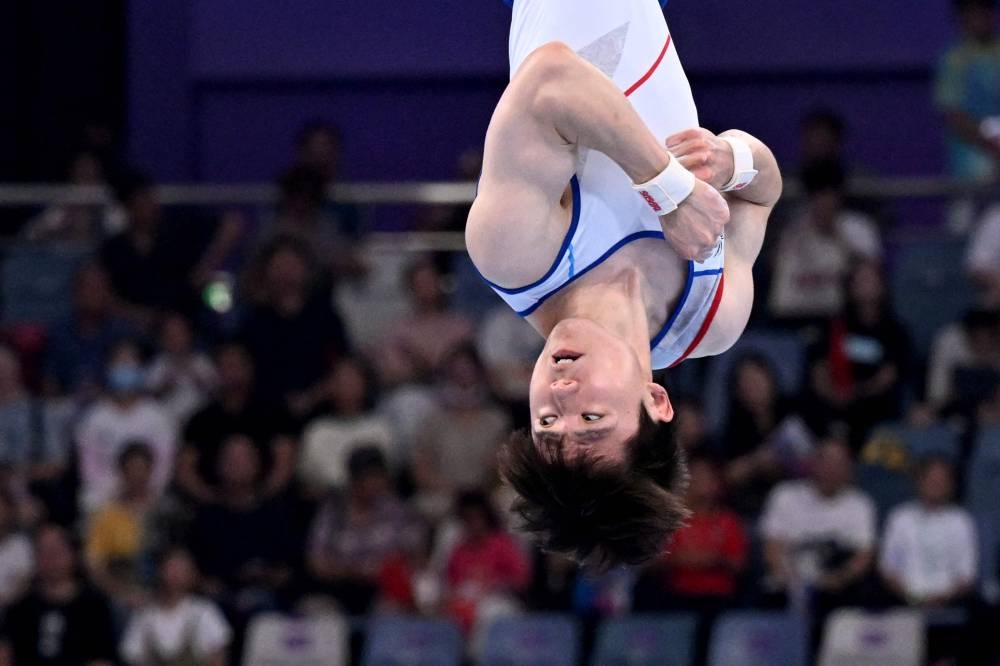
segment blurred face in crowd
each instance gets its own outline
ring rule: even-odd
[[[944,461],[935,461],[930,463],[923,469],[919,478],[917,490],[920,501],[927,506],[934,507],[945,505],[952,500],[954,488],[953,472],[949,464]]]
[[[254,378],[254,371],[253,364],[248,352],[242,346],[230,345],[221,349],[217,356],[217,368],[221,387],[223,392],[242,392],[249,391],[253,384]]]
[[[464,508],[460,511],[459,518],[461,522],[463,532],[466,538],[473,541],[482,539],[487,537],[491,532],[490,524],[484,512],[480,507],[473,506],[469,506]]]
[[[842,142],[840,130],[824,118],[811,118],[802,125],[801,144],[802,158],[804,162],[832,159],[839,159],[842,151]]]
[[[153,470],[153,462],[151,458],[151,453],[143,453],[133,452],[122,461],[121,467],[122,487],[125,495],[135,497],[144,495],[149,491]]]
[[[20,362],[17,356],[9,349],[4,347],[0,347],[0,400],[12,398],[16,397],[21,394],[23,390],[22,371]]]
[[[674,425],[678,444],[682,449],[689,451],[696,447],[707,435],[707,427],[704,414],[698,405],[689,401],[684,401],[675,405]]]
[[[309,267],[305,258],[296,250],[286,247],[278,250],[271,258],[268,264],[266,273],[267,285],[277,297],[288,295],[301,295],[306,291],[309,278]]]
[[[16,517],[16,510],[11,497],[4,493],[0,493],[0,536],[6,535],[12,531],[15,525]]]
[[[193,336],[190,325],[186,318],[176,313],[170,315],[164,320],[161,331],[160,340],[161,347],[168,353],[177,356],[184,356],[191,352],[193,345]]]
[[[69,181],[75,185],[98,185],[104,182],[104,177],[103,168],[99,160],[93,153],[83,152],[75,157],[70,167],[69,174]]]
[[[995,34],[997,21],[996,9],[986,3],[970,3],[970,6],[963,8],[959,14],[959,25],[964,34],[975,41],[984,42],[989,42]]]
[[[339,138],[331,128],[323,127],[317,127],[308,132],[301,140],[298,150],[298,163],[316,170],[324,175],[328,181],[336,177],[339,167],[341,146]]]
[[[335,365],[328,379],[327,391],[331,401],[339,413],[347,415],[359,413],[363,411],[368,390],[368,382],[363,368],[357,360],[347,358],[339,361]]]
[[[813,474],[813,478],[821,494],[828,496],[835,495],[847,487],[852,478],[853,466],[849,449],[846,445],[838,441],[829,440],[823,443],[816,453]]]
[[[390,487],[390,480],[385,469],[378,466],[372,466],[358,474],[356,478],[352,480],[352,491],[353,499],[362,506],[370,506],[388,494]]]
[[[862,262],[856,266],[851,275],[849,286],[849,293],[851,301],[858,305],[878,305],[883,302],[885,295],[885,287],[882,272],[878,264],[874,262]]]
[[[127,202],[127,207],[131,224],[136,230],[148,231],[153,229],[160,220],[161,209],[155,191],[152,187],[144,187],[132,193]]]
[[[145,382],[145,374],[138,349],[133,343],[122,343],[116,347],[109,361],[106,372],[106,379],[107,387],[112,396],[118,399],[129,399],[139,394],[143,389]]]
[[[35,540],[35,555],[38,578],[43,582],[51,584],[67,582],[72,579],[75,573],[76,556],[68,535],[62,527],[48,526],[42,528],[37,534]]]
[[[443,304],[442,278],[435,266],[429,262],[424,262],[412,269],[409,276],[409,290],[414,307],[419,311],[433,311],[441,308]]]
[[[78,273],[74,282],[74,305],[78,314],[85,317],[99,317],[107,313],[110,307],[112,294],[110,281],[105,271],[96,264],[87,264]]]
[[[241,435],[233,435],[226,439],[220,454],[217,472],[225,487],[244,489],[255,486],[259,478],[261,470],[260,456],[252,441],[248,437]]]
[[[809,194],[809,206],[813,223],[820,232],[828,235],[834,233],[836,220],[843,207],[843,196],[841,190],[834,188],[825,188]]]
[[[198,576],[198,572],[192,557],[186,550],[174,550],[165,557],[160,566],[160,580],[163,591],[168,595],[183,596],[191,592],[195,587]]]
[[[749,409],[754,410],[770,409],[776,401],[777,395],[777,388],[769,369],[754,359],[744,359],[738,366],[735,374],[737,397],[740,403]]]
[[[692,461],[689,467],[689,475],[690,475],[688,492],[691,505],[697,507],[708,507],[717,505],[721,500],[723,492],[722,481],[718,469],[710,461],[703,459],[697,459]]]

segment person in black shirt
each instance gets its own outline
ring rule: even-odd
[[[15,666],[109,666],[114,663],[116,650],[112,614],[107,600],[97,592],[83,585],[77,577],[77,554],[68,532],[60,526],[48,525],[39,529],[35,538],[37,577],[34,586],[26,596],[9,608],[0,627],[0,663]]]
[[[184,429],[182,450],[179,457],[176,479],[181,490],[191,498],[205,503],[213,499],[218,479],[216,474],[220,450],[227,437],[236,434],[243,434],[258,448],[264,477],[264,489],[267,494],[276,494],[288,486],[294,471],[294,437],[295,425],[285,410],[264,404],[256,397],[253,362],[244,346],[233,343],[221,346],[215,354],[220,386],[216,399],[193,415]]]

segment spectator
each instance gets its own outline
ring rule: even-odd
[[[219,455],[223,442],[231,435],[242,434],[258,448],[262,466],[265,471],[264,492],[269,495],[279,493],[289,485],[294,469],[295,445],[292,420],[285,410],[263,402],[255,389],[255,372],[253,362],[244,346],[233,343],[220,346],[215,355],[218,378],[218,391],[215,399],[193,415],[184,428],[182,449],[178,458],[177,483],[181,490],[190,497],[206,503],[213,499],[218,481]]]
[[[982,216],[976,229],[970,238],[967,251],[965,268],[973,284],[978,288],[980,306],[987,309],[1000,309],[1000,205],[992,205]]]
[[[724,430],[723,440],[725,444],[726,478],[732,489],[737,508],[746,515],[756,514],[776,482],[789,476],[799,476],[813,446],[813,438],[799,417],[794,414],[790,400],[781,394],[778,378],[774,369],[765,357],[750,354],[743,357],[734,366],[730,383],[729,414]]]
[[[216,372],[210,358],[195,349],[193,332],[190,323],[183,315],[172,313],[164,316],[160,330],[159,353],[151,362],[147,376],[147,388],[161,403],[178,424],[184,423],[190,415],[203,405],[214,390],[217,382]]]
[[[941,410],[974,397],[965,393],[982,393],[977,383],[995,381],[1000,371],[1000,314],[994,311],[974,310],[966,314],[961,323],[951,325],[943,329],[935,338],[928,363],[927,400],[934,409]],[[969,381],[974,382],[970,391],[963,389],[961,373],[966,374]]]
[[[17,505],[9,492],[0,489],[0,618],[3,614],[3,611],[27,591],[34,569],[34,557],[30,540],[18,530]]]
[[[440,272],[431,259],[425,258],[411,265],[406,272],[406,283],[410,299],[410,313],[399,320],[391,327],[388,339],[380,352],[381,372],[386,385],[393,385],[411,382],[424,382],[430,380],[433,372],[454,349],[473,340],[473,324],[462,315],[448,308]]]
[[[98,394],[103,383],[104,363],[112,348],[121,341],[134,336],[134,331],[128,323],[114,313],[114,298],[107,272],[98,263],[87,263],[80,268],[74,279],[72,312],[67,319],[51,327],[45,364],[45,391],[50,394],[74,394],[85,399],[93,398]]]
[[[690,481],[686,500],[692,514],[686,525],[677,532],[661,563],[660,573],[662,582],[656,588],[645,591],[657,595],[662,603],[669,598],[672,604],[705,612],[715,612],[736,596],[740,576],[746,565],[748,550],[748,540],[741,518],[723,505],[724,489],[720,466],[710,458],[702,456],[691,460],[689,465]]]
[[[810,372],[812,387],[826,420],[847,421],[852,449],[859,450],[873,426],[900,417],[903,379],[908,365],[909,340],[906,332],[890,310],[882,268],[873,262],[860,262],[848,278],[846,306],[843,314],[832,320],[816,348]]]
[[[1000,88],[995,84],[1000,77],[1000,44],[996,36],[996,0],[955,0],[954,4],[961,41],[947,50],[939,62],[935,84],[935,102],[943,114],[948,131],[947,141],[950,175],[959,178],[981,180],[987,179],[996,174],[996,163],[1000,156],[1000,145],[996,131],[990,129],[989,121],[1000,117]]]
[[[544,344],[543,340],[531,326],[508,307],[500,305],[488,313],[477,337],[477,351],[488,369],[490,384],[503,402],[510,407],[513,416],[527,414],[527,397],[530,380],[535,364]]]
[[[24,386],[20,360],[11,350],[5,347],[0,347],[0,481],[2,483],[5,469],[9,473],[19,474],[25,471],[31,455],[33,446],[35,413],[31,398]]]
[[[371,608],[378,590],[379,573],[396,555],[415,553],[423,538],[421,524],[392,492],[384,456],[377,448],[364,447],[353,450],[348,460],[349,485],[344,495],[334,494],[322,504],[314,520],[307,549],[307,567],[319,594],[334,599],[343,611],[350,614],[364,613]]]
[[[254,360],[261,397],[270,402],[283,405],[300,417],[309,412],[318,401],[324,369],[339,357],[349,352],[349,345],[341,319],[334,309],[329,294],[316,288],[315,273],[309,248],[296,239],[283,237],[274,241],[264,252],[258,304],[247,314],[240,336]]]
[[[341,489],[347,481],[347,462],[352,451],[362,446],[373,446],[379,449],[390,463],[399,466],[401,455],[395,448],[395,437],[387,420],[375,412],[376,392],[374,372],[360,359],[346,356],[334,365],[326,382],[326,406],[306,427],[302,436],[302,453],[299,460],[299,477],[315,496],[322,496],[328,491]]]
[[[973,520],[967,511],[954,503],[954,473],[950,460],[943,458],[931,458],[920,463],[917,475],[917,500],[898,507],[889,514],[879,560],[879,569],[885,584],[898,600],[911,604],[929,607],[946,606],[965,601],[973,593],[977,569],[977,540]]]
[[[835,111],[828,109],[814,109],[802,118],[800,126],[800,150],[799,167],[802,168],[808,165],[826,162],[834,162],[843,164],[845,160],[844,142],[846,130],[844,119]]]
[[[117,230],[123,222],[112,208],[99,205],[66,203],[52,205],[27,223],[22,231],[23,237],[32,242],[55,242],[88,245],[102,238],[106,233]],[[98,154],[87,151],[82,151],[75,155],[69,167],[68,184],[79,187],[100,188],[106,184],[104,169]]]
[[[677,446],[690,457],[699,454],[706,454],[712,446],[707,419],[701,402],[695,398],[683,396],[677,396],[672,399],[674,410],[674,417],[673,422],[676,435]]]
[[[465,491],[458,495],[455,512],[461,525],[461,536],[448,558],[446,573],[447,583],[447,604],[450,613],[467,632],[479,621],[494,617],[500,613],[509,614],[520,607],[519,597],[526,591],[531,579],[530,563],[513,538],[503,527],[497,514],[487,496],[479,491]]]
[[[107,391],[104,397],[84,412],[76,432],[76,441],[79,469],[81,507],[88,513],[113,499],[118,491],[115,464],[117,457],[127,443],[138,440],[148,445],[153,453],[154,462],[152,478],[153,493],[156,497],[165,489],[173,474],[176,446],[176,427],[166,411],[157,403],[141,394],[146,379],[138,348],[133,342],[122,342],[114,348],[109,359],[106,374]]]
[[[262,470],[258,448],[244,435],[232,435],[226,439],[220,451],[217,474],[220,480],[217,502],[198,506],[191,534],[192,552],[199,569],[207,578],[206,587],[242,620],[255,611],[273,608],[289,583],[293,556],[300,544],[285,504],[279,500],[267,498],[262,491]]]
[[[77,576],[77,553],[70,536],[62,526],[46,525],[39,529],[34,540],[37,568],[37,578],[26,596],[9,608],[0,627],[0,662],[12,663],[16,666],[111,666],[115,660],[114,626],[110,606],[102,595],[86,587]]]
[[[232,638],[231,628],[216,605],[192,594],[197,585],[198,573],[190,553],[182,548],[173,548],[166,552],[159,565],[158,585],[155,601],[131,619],[126,629],[121,645],[121,654],[126,663],[133,666],[147,666],[163,664],[198,664],[202,666],[224,666],[227,662],[227,650]]]
[[[96,510],[89,521],[85,546],[86,564],[93,583],[119,605],[134,609],[145,603],[146,566],[150,550],[150,524],[155,496],[151,483],[154,461],[153,451],[145,444],[137,441],[126,444],[117,457],[117,468],[120,479],[117,498]]]
[[[871,499],[851,485],[852,461],[848,445],[836,440],[827,440],[817,449],[812,479],[785,482],[775,487],[769,497],[761,520],[768,588],[778,593],[794,593],[803,588],[816,590],[817,605],[822,608],[850,601],[858,596],[862,582],[869,573],[875,541],[875,511]]]
[[[417,437],[412,457],[412,473],[418,492],[417,502],[423,512],[432,517],[440,517],[450,508],[454,492],[461,488],[488,487],[496,481],[497,450],[510,431],[510,422],[506,414],[491,400],[486,372],[473,347],[465,346],[455,350],[443,361],[437,386],[438,407],[427,416]]]
[[[870,217],[844,208],[844,174],[841,165],[835,162],[821,162],[805,166],[802,177],[808,200],[804,211],[790,223],[779,244],[769,305],[773,315],[781,319],[799,321],[833,316],[842,309],[844,301],[843,284],[852,260],[856,258],[879,260],[882,255],[882,244],[878,230]]]

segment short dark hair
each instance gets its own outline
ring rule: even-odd
[[[120,451],[117,456],[117,468],[122,472],[129,460],[136,457],[143,459],[151,466],[155,463],[155,456],[150,445],[143,441],[137,440],[131,440]]]
[[[808,195],[831,190],[841,192],[845,189],[846,175],[844,167],[837,159],[824,159],[812,162],[804,166],[801,173],[802,186]]]
[[[835,136],[838,141],[842,140],[846,131],[846,125],[842,116],[837,112],[827,108],[815,108],[810,111],[802,118],[801,125],[807,128],[821,126],[827,129]]]
[[[526,430],[515,433],[502,448],[500,455],[500,474],[519,496],[510,508],[522,521],[522,528],[535,536],[544,550],[564,553],[589,569],[606,570],[618,564],[638,565],[661,554],[670,536],[681,527],[689,514],[682,501],[687,482],[687,468],[671,423],[654,421],[640,404],[640,424],[636,435],[625,443],[626,457],[624,464],[601,461],[586,453],[568,459],[560,442],[547,438],[536,444]]]
[[[474,511],[479,513],[483,517],[484,521],[490,529],[495,530],[500,528],[502,524],[494,506],[488,495],[481,490],[477,489],[468,489],[460,492],[455,501],[455,513],[460,516],[468,511]]]
[[[351,452],[347,462],[349,480],[356,481],[370,473],[378,473],[383,474],[388,473],[388,466],[384,455],[380,449],[374,445],[363,444]]]

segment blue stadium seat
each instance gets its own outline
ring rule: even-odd
[[[1000,450],[1000,426],[986,426],[981,428],[976,437],[974,445],[974,450],[983,448]]]
[[[4,254],[0,271],[0,283],[2,287],[2,312],[0,318],[7,322],[31,322],[43,324],[52,324],[69,314],[71,307],[72,287],[74,275],[88,253],[86,248],[54,245],[16,245],[7,249]]]
[[[965,239],[950,240],[938,238],[903,243],[899,246],[892,283],[892,303],[895,311],[909,333],[919,355],[926,356],[930,348],[934,335],[944,326],[959,319],[972,303],[972,291],[963,271],[966,249]],[[914,294],[919,294],[920,298],[914,298]]]
[[[592,666],[626,665],[631,666],[690,666],[694,659],[694,644],[698,621],[696,615],[684,613],[668,615],[637,615],[608,619],[599,628],[592,660]]]
[[[724,614],[717,619],[710,642],[708,666],[805,666],[808,662],[808,624],[797,616],[781,612],[734,611]]]
[[[728,384],[734,367],[741,358],[749,354],[761,355],[768,360],[777,374],[783,392],[791,395],[801,390],[805,371],[806,353],[805,346],[799,336],[793,333],[781,331],[752,330],[745,333],[729,351],[711,359],[705,383],[704,400],[706,415],[710,428],[717,433],[724,425],[725,414],[728,410]]]
[[[402,617],[381,617],[374,620],[369,626],[365,642],[362,664],[368,666],[459,666],[462,659],[462,640],[457,626],[446,620],[442,620]]]
[[[578,622],[570,616],[550,614],[533,614],[522,616],[502,618],[490,624],[486,631],[479,662],[480,666],[576,666],[579,656],[580,632]]]
[[[896,506],[913,498],[913,485],[911,479],[904,473],[878,465],[861,463],[857,468],[856,479],[857,485],[870,496],[875,505],[878,514],[879,524],[883,523],[888,513]]]

